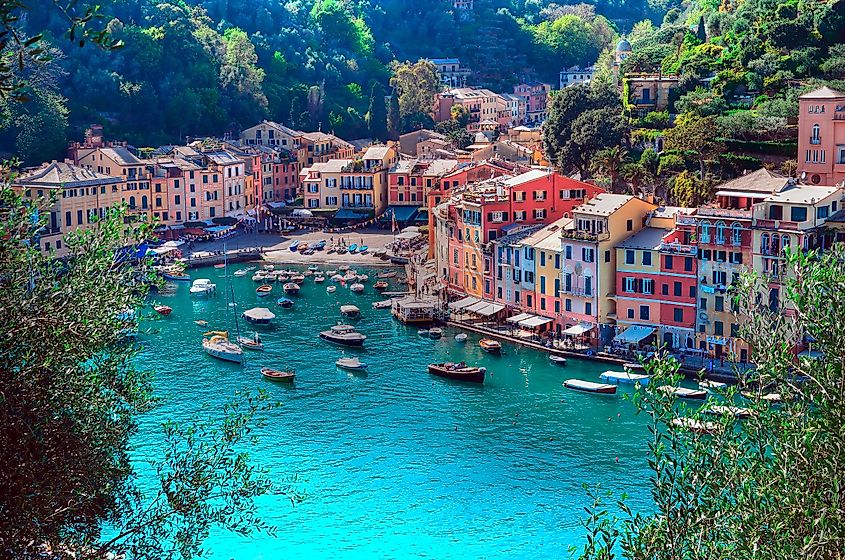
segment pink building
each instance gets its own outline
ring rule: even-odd
[[[845,180],[845,94],[825,86],[799,97],[798,171],[803,180],[813,185],[834,186]]]
[[[548,96],[552,85],[539,82],[526,82],[518,85],[514,87],[514,95],[521,98],[525,101],[526,108],[525,119],[528,124],[538,124],[544,122],[547,116],[547,112]]]

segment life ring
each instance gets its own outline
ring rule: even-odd
[[[593,356],[593,351],[591,350],[587,350],[586,355],[589,356]]]

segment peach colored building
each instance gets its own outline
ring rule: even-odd
[[[121,177],[111,176],[68,162],[53,162],[22,172],[14,181],[13,188],[27,198],[42,201],[41,210],[50,214],[46,225],[40,236],[40,248],[45,251],[55,251],[58,257],[67,254],[65,235],[75,230],[92,228],[96,221],[104,217],[109,210],[122,203],[124,182]],[[52,195],[57,197],[55,203],[50,206],[49,199]]]
[[[74,152],[77,164],[88,168],[97,173],[113,176],[118,176],[123,179],[122,190],[122,201],[127,204],[129,215],[138,220],[146,220],[150,218],[152,210],[152,205],[149,179],[145,163],[132,153],[128,146],[113,143],[107,146],[91,148],[81,147]]]
[[[824,186],[833,186],[845,181],[845,94],[825,86],[803,95],[799,96],[798,169],[800,177],[809,184]]]

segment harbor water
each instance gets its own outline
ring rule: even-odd
[[[551,363],[546,353],[505,343],[500,356],[483,353],[474,334],[463,344],[454,341],[455,331],[447,328],[439,341],[417,335],[419,330],[391,319],[389,310],[373,310],[370,303],[384,298],[372,288],[379,270],[361,270],[371,276],[362,295],[339,285],[335,294],[307,277],[292,309],[278,308],[275,300],[285,295],[277,282],[270,297],[258,298],[250,275],[230,278],[238,313],[253,307],[268,307],[277,315],[272,327],[257,327],[266,348],[264,352],[247,352],[244,366],[215,360],[201,350],[202,332],[213,328],[234,331],[233,316],[226,300],[224,270],[209,268],[190,271],[193,278],[209,278],[218,285],[217,295],[209,298],[189,297],[187,283],[180,283],[173,293],[155,294],[151,299],[174,308],[171,315],[143,325],[155,331],[141,336],[140,366],[155,370],[161,406],[144,416],[133,450],[142,484],[154,483],[146,461],[160,456],[161,422],[221,414],[223,404],[237,391],[265,388],[282,406],[269,412],[267,428],[249,454],[282,482],[296,476],[295,485],[307,498],[294,506],[283,496],[262,498],[259,503],[261,518],[279,528],[276,538],[261,533],[245,537],[214,531],[206,544],[213,559],[333,558],[338,559],[414,558],[559,558],[584,539],[579,523],[589,502],[582,485],[598,485],[618,496],[625,492],[633,510],[649,510],[646,421],[623,396],[632,390],[623,386],[615,397],[574,392],[561,386],[568,377],[597,381],[606,364],[570,359],[564,367]],[[318,333],[341,321],[339,306],[357,304],[362,316],[351,324],[368,337],[364,349],[344,349],[319,340]],[[444,380],[427,374],[428,362],[461,361],[488,368],[484,386]],[[293,386],[266,381],[258,371],[263,367],[297,370]],[[343,356],[356,356],[369,365],[369,373],[361,376],[337,369],[334,361]],[[241,333],[257,330],[240,320]],[[209,322],[207,327],[196,326],[197,319]],[[390,290],[403,289],[391,279]]]

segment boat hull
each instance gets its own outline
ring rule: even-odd
[[[364,343],[364,339],[348,339],[335,337],[329,334],[323,333],[321,332],[319,336],[322,339],[328,342],[339,345],[354,347],[362,347]]]
[[[483,384],[486,371],[484,368],[466,368],[450,369],[444,365],[440,364],[430,364],[428,367],[428,372],[433,375],[451,380],[469,382]]]
[[[235,363],[241,364],[243,360],[242,354],[237,354],[218,350],[214,348],[205,347],[205,352],[209,355],[220,360]]]
[[[562,384],[567,388],[583,392],[602,394],[616,394],[617,390],[617,386],[615,385],[602,384],[582,381],[578,380],[567,380]]]

